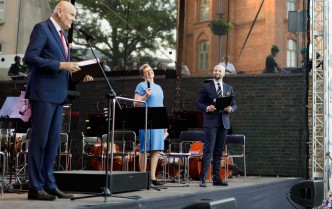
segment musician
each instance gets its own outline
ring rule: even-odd
[[[147,64],[145,64],[140,67],[140,73],[145,81],[139,83],[135,90],[135,95],[134,99],[136,100],[145,101],[149,107],[163,107],[163,101],[164,97],[162,88],[154,82],[154,72],[152,68]],[[156,176],[156,167],[157,169],[159,151],[164,149],[164,129],[148,129],[146,139],[146,151],[150,151],[150,159],[151,163],[150,170],[150,177],[152,185],[163,185],[157,181]],[[139,164],[141,169],[145,162],[146,165],[146,158],[144,162],[144,129],[139,130],[140,146]],[[134,107],[140,107],[145,103],[134,102]]]
[[[26,72],[26,68],[25,66],[21,64],[21,57],[19,56],[15,56],[14,59],[15,63],[11,65],[11,66],[8,72],[8,77],[9,75],[12,79],[13,80],[22,80],[26,79],[27,76]]]
[[[71,78],[71,74],[81,69],[76,62],[70,62],[70,53],[63,29],[69,29],[76,20],[76,9],[70,2],[64,1],[60,1],[55,8],[53,13],[50,18],[35,25],[31,34],[30,41],[25,54],[25,61],[31,68],[31,75],[28,82],[26,97],[30,102],[32,113],[32,126],[30,139],[28,147],[28,166],[29,186],[28,199],[33,200],[47,200],[51,201],[57,198],[71,198],[72,195],[64,193],[58,189],[53,173],[55,160],[60,140],[63,106],[67,97],[68,82]],[[86,76],[83,81],[90,81],[94,79],[91,76]]]
[[[234,95],[233,87],[223,82],[223,78],[225,75],[225,67],[219,64],[214,67],[213,72],[214,80],[208,83],[205,83],[200,87],[196,102],[196,108],[204,113],[204,120],[203,124],[205,137],[203,148],[203,154],[201,164],[200,183],[200,187],[207,187],[206,180],[207,172],[213,157],[213,185],[218,186],[228,186],[228,183],[221,180],[220,177],[220,167],[222,154],[225,143],[227,132],[230,128],[230,124],[229,115],[237,110],[237,106],[234,99],[231,104],[231,106],[227,106],[225,109],[218,111],[215,106],[215,98],[223,96],[230,96]]]
[[[286,73],[286,72],[281,66],[276,63],[275,58],[278,54],[279,52],[279,48],[277,46],[273,45],[271,48],[271,54],[266,57],[265,69],[263,69],[262,73]]]

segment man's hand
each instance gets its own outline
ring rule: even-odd
[[[76,62],[60,62],[60,68],[61,70],[65,70],[73,73],[78,71],[81,70],[79,66]]]
[[[207,108],[207,112],[214,112],[216,109],[217,108],[213,105],[209,105]]]
[[[89,75],[86,75],[83,80],[83,82],[88,82],[93,81],[93,77]]]
[[[232,113],[232,107],[230,106],[227,107],[223,110],[228,113]]]

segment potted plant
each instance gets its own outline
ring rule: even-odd
[[[222,16],[217,19],[211,21],[209,25],[212,32],[216,35],[224,35],[228,32],[227,31],[233,28],[233,24],[229,22],[227,22]]]

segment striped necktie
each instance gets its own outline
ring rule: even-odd
[[[222,90],[219,82],[217,83],[218,87],[217,92],[217,97],[220,98],[222,97]]]
[[[66,42],[64,36],[63,30],[60,30],[60,36],[62,43],[65,53],[66,59],[68,59],[68,50]]]

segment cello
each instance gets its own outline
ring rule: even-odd
[[[91,151],[91,156],[89,159],[89,168],[92,170],[105,170],[105,154],[107,150],[107,143],[105,143],[97,142],[94,146]],[[119,156],[113,156],[113,170],[116,171],[121,171],[122,169],[122,158]],[[118,153],[120,152],[118,144],[117,146],[115,143],[113,147],[114,153]],[[109,170],[110,168],[110,161],[109,163]],[[102,150],[102,146],[103,148],[103,153]]]
[[[192,157],[190,157],[189,162],[189,174],[192,179],[196,180],[200,180],[199,176],[201,171],[201,159],[203,152],[203,143],[201,142],[196,142],[191,145],[189,152],[191,153]],[[225,179],[225,176],[228,177],[231,175],[232,171],[230,168],[226,169],[226,162],[228,165],[232,164],[232,159],[230,158],[226,158],[226,159],[223,157],[221,161],[220,174],[220,179]],[[212,165],[210,165],[206,178],[207,182],[208,181],[212,180]],[[226,156],[226,152],[224,150],[221,156]]]

